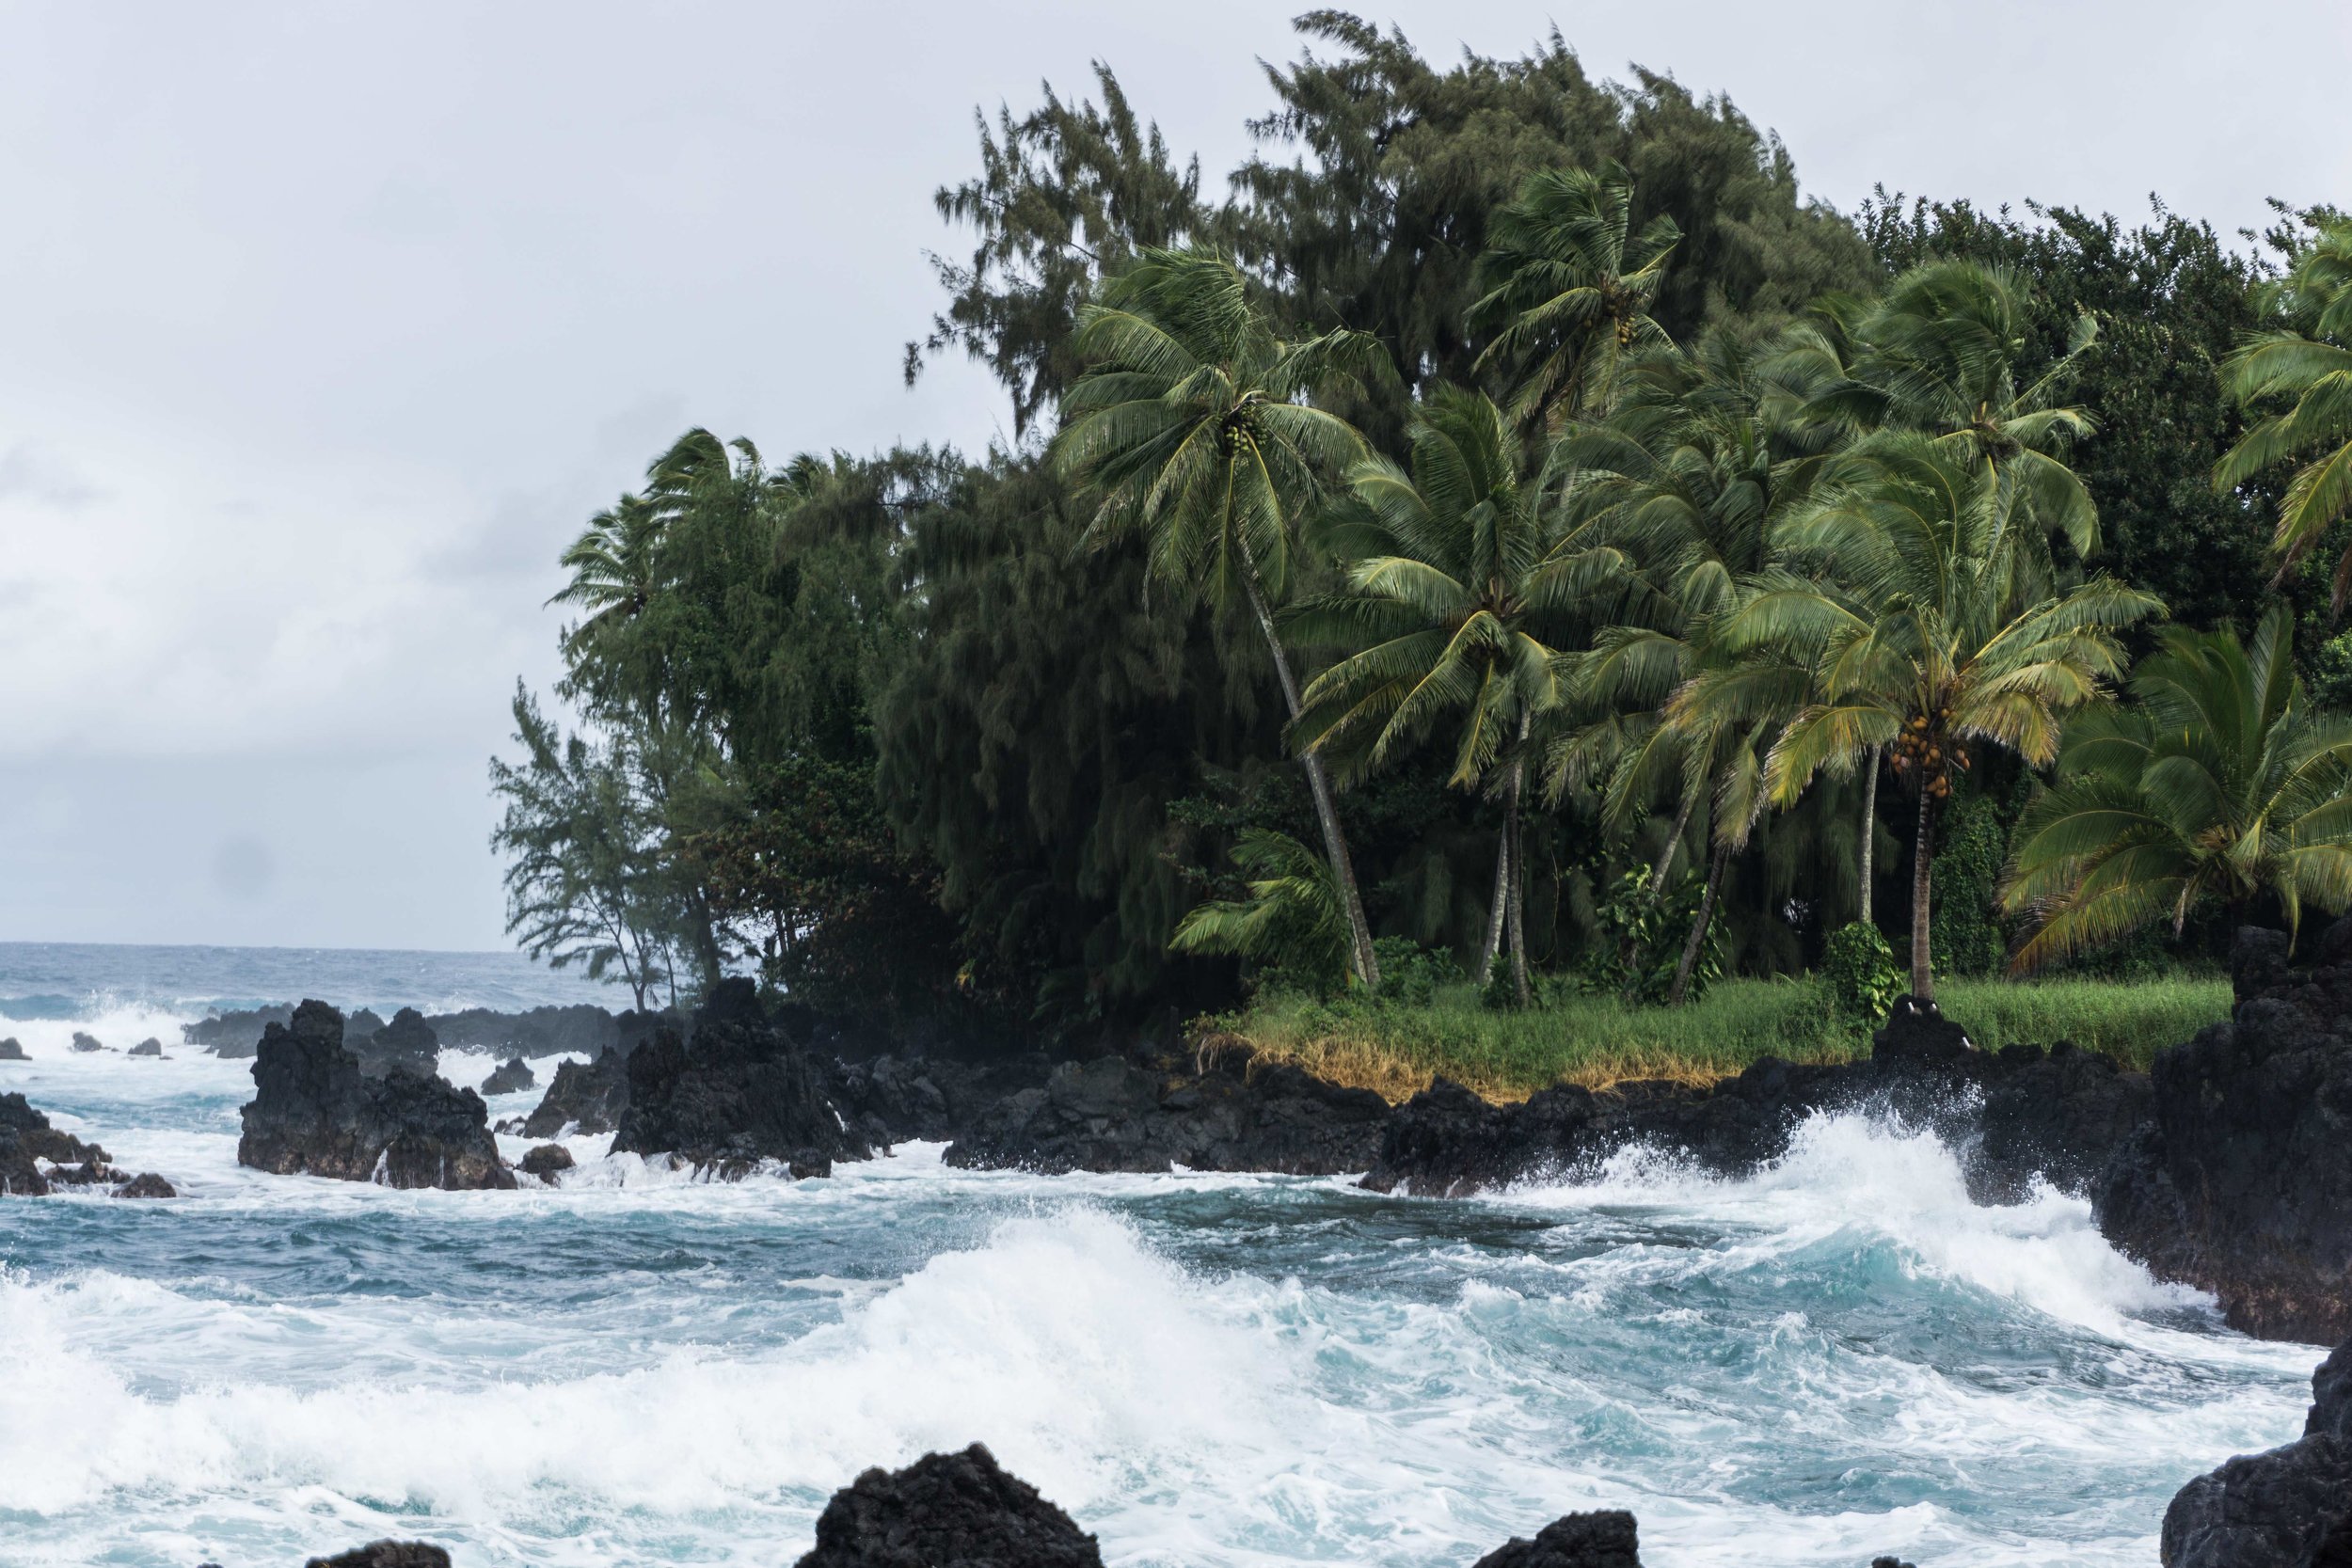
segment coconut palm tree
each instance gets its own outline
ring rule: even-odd
[[[2163,607],[2152,596],[2103,576],[2066,591],[2029,593],[2016,556],[2038,546],[2039,523],[2018,504],[2019,492],[1961,446],[1913,433],[1878,436],[1848,458],[1837,480],[1789,516],[1776,532],[1786,562],[1760,575],[1743,602],[1714,625],[1711,640],[1725,657],[1777,653],[1812,670],[1810,699],[1784,726],[1765,760],[1761,784],[1773,804],[1792,804],[1821,770],[1847,775],[1871,746],[1887,747],[1897,772],[1917,794],[1912,919],[1912,989],[1921,1000],[1932,999],[1930,911],[1934,810],[1978,746],[2002,747],[2037,768],[2056,760],[2062,714],[2096,698],[2122,667],[2115,632]],[[1696,685],[1676,694],[1670,718],[1703,702],[1708,692]],[[1697,723],[1714,716],[1699,710],[1683,721]]]
[[[560,645],[566,658],[578,662],[615,638],[619,629],[645,610],[659,585],[659,554],[665,520],[662,511],[641,495],[626,495],[612,507],[596,515],[585,531],[563,554],[559,562],[571,576],[566,585],[546,602],[576,607],[583,612],[581,621],[564,629]]]
[[[2293,399],[2290,406],[2257,420],[2216,467],[2217,487],[2232,489],[2281,462],[2307,458],[2294,473],[2280,505],[2274,541],[2282,578],[2352,507],[2352,218],[2336,218],[2322,227],[2316,239],[2299,253],[2273,297],[2291,325],[2249,337],[2223,363],[2224,385],[2243,406]],[[2332,608],[2340,615],[2352,590],[2352,548],[2347,548],[2337,564],[2332,586]]]
[[[1374,768],[1448,723],[1455,726],[1450,784],[1465,790],[1497,784],[1504,815],[1481,974],[1488,972],[1506,930],[1519,1004],[1529,1001],[1523,914],[1524,880],[1518,844],[1527,740],[1534,720],[1560,701],[1559,653],[1546,635],[1577,581],[1573,559],[1549,560],[1545,527],[1518,468],[1521,447],[1502,410],[1484,395],[1440,387],[1421,409],[1412,433],[1410,472],[1375,455],[1350,469],[1347,495],[1324,520],[1328,541],[1346,565],[1347,592],[1307,602],[1287,623],[1295,636],[1353,650],[1309,684],[1296,729],[1311,753],[1360,756]]]
[[[2032,577],[2027,592],[2055,584],[2046,541],[2063,535],[2080,559],[2098,548],[2098,518],[2088,491],[2064,459],[2071,443],[2096,429],[2087,410],[2060,402],[2076,362],[2096,338],[2095,322],[2079,316],[2065,353],[2029,382],[2020,382],[2029,345],[2027,283],[2010,272],[1967,261],[1928,262],[1904,272],[1874,301],[1828,300],[1793,338],[1781,369],[1817,381],[1805,414],[1855,436],[1890,429],[1920,432],[1992,472],[2001,491],[1994,503],[2035,526],[2014,553],[2016,566]]]
[[[2019,971],[2030,971],[2169,916],[2176,936],[2199,903],[2211,899],[2236,909],[2263,895],[2277,896],[2292,929],[2307,904],[2338,913],[2352,902],[2352,721],[2313,714],[2293,669],[2293,612],[2282,604],[2266,612],[2249,646],[2230,628],[2208,632],[2167,626],[2130,679],[2134,705],[2093,706],[2067,727],[2056,784],[2036,797],[2020,822],[2003,896],[2007,910],[2036,914],[2039,927],[2011,960]]]
[[[1611,160],[1593,169],[1553,169],[1530,176],[1518,199],[1498,210],[1489,222],[1478,275],[1486,292],[1470,308],[1470,325],[1495,333],[1476,364],[1507,364],[1517,388],[1510,407],[1515,418],[1542,420],[1558,407],[1567,413],[1605,409],[1613,403],[1619,369],[1633,352],[1669,341],[1649,313],[1681,234],[1672,219],[1661,215],[1633,233],[1631,177]]]
[[[1279,338],[1233,265],[1204,251],[1145,250],[1134,266],[1104,283],[1101,299],[1082,309],[1076,347],[1089,368],[1065,397],[1056,451],[1060,469],[1096,500],[1091,537],[1136,528],[1146,535],[1151,580],[1168,591],[1245,605],[1263,634],[1290,717],[1301,712],[1300,689],[1277,627],[1274,612],[1287,592],[1296,526],[1319,502],[1328,481],[1364,455],[1362,437],[1343,420],[1306,401],[1317,392],[1380,373],[1386,362],[1375,341],[1340,330],[1295,342]],[[1347,920],[1355,972],[1376,988],[1378,968],[1324,760],[1310,749],[1299,756]]]

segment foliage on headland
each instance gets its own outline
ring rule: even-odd
[[[1492,1086],[1579,1068],[1554,1038],[1614,1040],[1606,1074],[1733,1069],[1741,1051],[1836,1051],[1851,1033],[1823,992],[2026,969],[2143,977],[2208,957],[2235,920],[2286,921],[2352,901],[2351,742],[2328,713],[2352,697],[2352,647],[2329,599],[2351,484],[2352,230],[2328,209],[2292,209],[2244,245],[2159,206],[2144,221],[1881,196],[1850,214],[1804,197],[1789,151],[1734,107],[1657,74],[1598,82],[1557,37],[1523,56],[1432,64],[1393,31],[1315,11],[1298,58],[1271,71],[1251,154],[1220,182],[1169,148],[1104,67],[1085,95],[982,119],[977,172],[935,198],[971,248],[935,261],[946,300],[905,367],[961,353],[988,368],[1012,403],[1012,436],[983,454],[920,447],[771,460],[750,441],[690,430],[566,553],[564,673],[549,704],[517,692],[518,757],[494,764],[515,933],[533,953],[626,980],[643,1004],[746,966],[812,1004],[1020,1032],[1260,1004],[1253,1034],[1305,1042],[1291,1019],[1387,1006],[1398,973],[1419,976],[1432,1040],[1492,1057]],[[2029,1009],[2061,987],[1954,990],[1952,1006],[2130,1047],[2155,1022],[2105,993],[2078,1018]],[[2174,742],[2185,692],[2244,689],[2262,717]],[[1460,1052],[1402,1032],[1408,1064]]]

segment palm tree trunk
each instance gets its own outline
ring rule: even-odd
[[[1524,925],[1524,860],[1520,806],[1523,774],[1523,758],[1514,757],[1505,790],[1505,831],[1508,848],[1508,931],[1517,1005],[1523,1010],[1531,1004],[1531,994],[1526,958]],[[1525,736],[1524,720],[1520,736]]]
[[[1881,751],[1875,744],[1866,750],[1866,777],[1858,865],[1859,881],[1857,921],[1865,926],[1872,923],[1874,860],[1875,811]]]
[[[1498,850],[1489,911],[1476,974],[1481,986],[1491,975],[1495,959],[1502,948],[1508,901],[1508,888],[1511,865],[1511,848],[1509,826],[1507,820],[1498,829]]]
[[[1729,845],[1718,844],[1712,855],[1703,898],[1677,966],[1669,999],[1669,1006],[1680,1006],[1685,1000],[1698,957],[1704,947],[1731,851]]]
[[[1699,791],[1692,789],[1686,792],[1674,825],[1666,840],[1649,882],[1648,895],[1653,901],[1661,895],[1675,854],[1687,830],[1696,805]]]
[[[1325,849],[1338,885],[1348,924],[1354,963],[1359,975],[1368,989],[1376,990],[1381,979],[1351,860],[1337,816],[1335,800],[1321,756],[1310,749],[1298,757],[1316,810]],[[1245,547],[1245,586],[1249,602],[1266,641],[1290,717],[1295,721],[1301,709],[1300,692],[1258,581],[1253,562]]]
[[[1932,977],[1931,934],[1931,891],[1933,795],[1923,784],[1920,794],[1915,848],[1911,943],[1912,994],[1923,1002],[1932,1000]]]

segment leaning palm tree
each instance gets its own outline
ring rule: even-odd
[[[2097,697],[2122,667],[2116,631],[2162,609],[2153,597],[2103,576],[2062,593],[2025,593],[2015,556],[2034,547],[2039,525],[2017,505],[2017,492],[1964,451],[1916,433],[1878,436],[1851,456],[1838,481],[1788,519],[1777,532],[1787,561],[1759,577],[1747,599],[1714,627],[1715,643],[1730,657],[1762,653],[1798,658],[1813,672],[1811,698],[1783,727],[1765,762],[1762,785],[1774,804],[1792,804],[1820,771],[1847,775],[1871,746],[1883,746],[1917,797],[1912,909],[1912,990],[1921,1000],[1932,999],[1930,922],[1934,811],[1977,746],[2001,747],[2038,768],[2057,758],[2062,714]],[[1686,688],[1669,710],[1685,709],[1698,695]]]
[[[1517,200],[1496,211],[1478,268],[1485,293],[1470,309],[1470,325],[1495,333],[1477,361],[1481,369],[1497,360],[1509,366],[1517,389],[1511,402],[1514,417],[1541,420],[1555,411],[1605,410],[1613,401],[1620,367],[1633,351],[1668,341],[1649,313],[1681,233],[1671,218],[1659,215],[1637,233],[1632,230],[1633,190],[1628,171],[1612,160],[1594,169],[1547,169],[1529,178]]]
[[[1386,362],[1375,341],[1340,330],[1299,341],[1284,341],[1250,300],[1246,280],[1230,262],[1206,252],[1145,250],[1132,268],[1105,282],[1101,299],[1083,309],[1075,346],[1089,368],[1062,401],[1063,428],[1055,444],[1059,467],[1097,503],[1089,536],[1100,540],[1127,528],[1145,533],[1151,581],[1179,594],[1203,594],[1220,604],[1244,603],[1262,632],[1290,716],[1300,713],[1301,692],[1276,625],[1275,610],[1287,591],[1296,525],[1320,500],[1328,481],[1364,454],[1362,438],[1346,421],[1307,401],[1314,393],[1376,374]],[[1377,964],[1324,759],[1311,749],[1299,756],[1348,925],[1353,967],[1367,986],[1378,985]]]
[[[631,494],[596,516],[559,560],[570,576],[566,585],[546,602],[575,607],[583,612],[581,621],[564,629],[560,647],[566,657],[578,663],[612,642],[628,623],[645,610],[660,584],[660,549],[666,519],[662,510],[642,496]]]
[[[2223,365],[2224,385],[2243,406],[2292,399],[2291,406],[2259,420],[2217,464],[2214,480],[2219,488],[2232,489],[2281,462],[2307,458],[2294,473],[2280,505],[2274,541],[2282,578],[2352,507],[2352,218],[2337,218],[2323,226],[2315,241],[2300,252],[2274,296],[2291,325],[2249,337]],[[2352,547],[2338,562],[2332,584],[2332,607],[2340,615],[2352,590]]]
[[[2277,897],[2292,929],[2307,904],[2338,913],[2352,902],[2352,721],[2314,715],[2292,667],[2293,612],[2281,604],[2267,611],[2249,646],[2230,628],[2208,633],[2169,626],[2129,682],[2135,705],[2094,706],[2068,727],[2055,785],[2037,797],[2021,819],[2002,899],[2011,912],[2035,914],[2039,926],[2011,961],[2028,972],[2168,917],[2177,936],[2195,908],[2208,900],[2237,909],[2265,895]]]
[[[1367,457],[1349,472],[1349,493],[1326,517],[1329,541],[1347,566],[1347,592],[1310,601],[1288,621],[1294,636],[1354,650],[1310,683],[1296,728],[1310,752],[1337,755],[1359,752],[1367,767],[1377,767],[1444,724],[1454,726],[1450,784],[1465,790],[1497,784],[1504,816],[1480,974],[1487,974],[1507,930],[1515,986],[1522,1006],[1529,1001],[1519,831],[1527,738],[1534,720],[1560,701],[1559,653],[1546,639],[1548,622],[1577,587],[1573,561],[1548,561],[1546,529],[1518,469],[1520,445],[1502,410],[1484,395],[1440,387],[1422,406],[1412,433],[1410,473],[1381,457]]]

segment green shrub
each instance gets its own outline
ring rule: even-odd
[[[1883,1019],[1907,987],[1907,976],[1884,937],[1872,923],[1855,922],[1837,929],[1827,941],[1820,974],[1843,1012],[1852,1021],[1872,1023]]]
[[[1373,945],[1381,978],[1378,995],[1382,1002],[1424,1006],[1434,1000],[1439,988],[1458,984],[1462,977],[1461,968],[1448,953],[1425,949],[1406,937],[1381,937]]]

